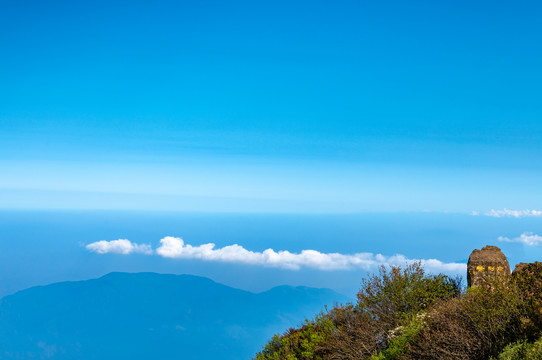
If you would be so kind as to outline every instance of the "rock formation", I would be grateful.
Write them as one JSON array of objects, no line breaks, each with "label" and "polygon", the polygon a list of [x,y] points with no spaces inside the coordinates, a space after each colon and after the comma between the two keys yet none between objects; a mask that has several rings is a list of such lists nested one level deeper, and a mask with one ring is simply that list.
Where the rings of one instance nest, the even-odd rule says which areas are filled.
[{"label": "rock formation", "polygon": [[482,285],[487,280],[495,278],[499,276],[510,276],[510,266],[505,256],[499,248],[495,246],[484,246],[481,250],[475,249],[471,254],[468,261],[467,270],[468,287]]}]

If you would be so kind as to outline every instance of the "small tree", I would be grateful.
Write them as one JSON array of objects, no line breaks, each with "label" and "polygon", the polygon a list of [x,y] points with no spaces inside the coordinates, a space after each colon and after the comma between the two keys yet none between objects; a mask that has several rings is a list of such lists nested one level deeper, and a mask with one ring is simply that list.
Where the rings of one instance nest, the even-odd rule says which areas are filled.
[{"label": "small tree", "polygon": [[426,309],[438,300],[458,296],[461,291],[461,285],[459,281],[442,274],[436,275],[426,274],[420,262],[414,262],[403,267],[398,266],[380,267],[378,274],[369,275],[366,279],[363,279],[361,288],[357,295],[359,309],[367,313],[386,330],[395,328],[405,322],[410,317],[417,314]]}]

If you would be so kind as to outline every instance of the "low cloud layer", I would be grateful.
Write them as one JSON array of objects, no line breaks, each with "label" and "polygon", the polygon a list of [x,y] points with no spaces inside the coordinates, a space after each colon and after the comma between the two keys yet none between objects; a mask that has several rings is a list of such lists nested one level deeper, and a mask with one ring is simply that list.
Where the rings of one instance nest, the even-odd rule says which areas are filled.
[{"label": "low cloud layer", "polygon": [[527,232],[525,232],[518,237],[511,239],[507,237],[499,237],[498,240],[502,242],[513,242],[522,243],[531,246],[542,246],[542,236]]},{"label": "low cloud layer", "polygon": [[138,245],[124,239],[109,241],[101,241],[85,246],[88,250],[102,254],[107,253],[128,254],[137,252],[147,254],[155,254],[165,258],[188,259],[217,262],[254,265],[295,270],[306,268],[322,270],[343,270],[360,268],[368,270],[381,265],[402,265],[416,261],[421,261],[428,271],[457,273],[466,271],[466,264],[460,263],[445,263],[436,259],[410,259],[402,255],[386,256],[380,254],[366,253],[347,254],[333,253],[324,253],[314,250],[303,250],[298,253],[268,249],[261,252],[250,251],[241,246],[236,244],[218,248],[212,243],[195,246],[186,243],[181,238],[168,236],[160,240],[160,245],[154,252],[149,245]]},{"label": "low cloud layer", "polygon": [[[483,214],[483,215],[488,216],[501,218],[502,217],[512,217],[516,218],[527,217],[535,217],[542,216],[542,211],[538,210],[511,210],[505,208],[501,210],[497,210],[493,209]],[[470,214],[475,216],[480,215],[480,212],[474,211]]]},{"label": "low cloud layer", "polygon": [[149,255],[153,253],[152,247],[147,244],[136,244],[126,239],[119,239],[117,240],[107,241],[103,240],[89,244],[86,247],[87,250],[101,254],[112,253],[117,254],[121,254],[126,255],[134,253],[139,253]]}]

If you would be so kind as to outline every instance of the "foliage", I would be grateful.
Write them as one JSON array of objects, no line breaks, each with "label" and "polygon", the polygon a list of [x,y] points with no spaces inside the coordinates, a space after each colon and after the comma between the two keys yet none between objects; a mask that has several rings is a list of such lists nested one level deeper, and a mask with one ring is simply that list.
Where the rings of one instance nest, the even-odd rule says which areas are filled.
[{"label": "foliage", "polygon": [[409,324],[403,327],[396,329],[395,333],[399,333],[389,341],[388,346],[385,350],[372,356],[369,360],[387,360],[398,359],[402,355],[406,354],[410,351],[408,345],[413,341],[424,326],[425,316],[422,315],[414,317]]},{"label": "foliage", "polygon": [[531,360],[542,359],[542,338],[541,338],[532,345],[528,350],[526,354],[526,359],[524,360]]},{"label": "foliage", "polygon": [[314,321],[306,321],[304,325],[299,329],[289,329],[283,336],[275,335],[272,339],[257,356],[255,360],[302,360],[315,359],[317,360],[324,359],[325,351],[322,351],[321,344],[323,344],[335,327],[329,317],[322,314],[316,317]]},{"label": "foliage", "polygon": [[531,340],[538,338],[541,334],[539,329],[542,329],[542,262],[536,262],[534,263],[528,264],[519,271],[515,272],[513,277],[523,299],[525,308],[527,314],[524,324],[525,330],[528,336]]},{"label": "foliage", "polygon": [[362,286],[357,296],[358,300],[358,307],[380,323],[384,330],[392,329],[402,324],[410,317],[430,307],[436,300],[448,298],[458,295],[460,291],[460,285],[453,279],[445,275],[427,275],[420,262],[415,262],[404,267],[395,266],[381,267],[378,274],[374,274],[362,280]]},{"label": "foliage", "polygon": [[[520,360],[525,359],[526,355],[528,351],[532,345],[527,343],[526,341],[517,341],[519,342],[512,343],[506,346],[502,352],[499,355],[497,359],[500,360]],[[496,358],[491,358],[493,360]]]},{"label": "foliage", "polygon": [[369,357],[380,349],[380,344],[382,337],[378,327],[378,323],[367,314],[351,304],[341,306],[337,306],[327,314],[335,326],[335,328],[328,339],[323,345],[329,355],[327,359],[337,360],[356,359],[361,359]]},{"label": "foliage", "polygon": [[[402,352],[405,343],[412,340],[423,322],[416,316],[438,300],[457,296],[460,292],[460,282],[443,275],[430,275],[425,272],[420,262],[407,265],[403,268],[394,266],[380,268],[379,272],[363,280],[356,305],[349,304],[336,307],[324,314],[320,314],[313,322],[308,321],[299,329],[291,329],[281,336],[275,336],[256,357],[257,360],[272,359],[359,359],[368,358],[380,352],[386,359],[390,359]],[[406,324],[406,326],[399,336],[392,336],[392,330]]]},{"label": "foliage", "polygon": [[478,360],[527,360],[542,359],[542,263],[537,262],[523,267],[511,277],[488,279],[482,285],[462,291],[461,282],[443,275],[427,275],[419,262],[402,267],[382,267],[377,274],[369,275],[363,282],[357,297],[357,303],[337,306],[303,325],[300,329],[292,329],[283,335],[274,337],[256,359],[292,360],[296,359],[349,360],[359,359],[380,360],[447,360],[451,359]]},{"label": "foliage", "polygon": [[[540,339],[534,343],[529,343],[526,341],[520,341],[507,345],[504,349],[499,355],[496,360],[538,360],[542,358],[542,339]],[[495,360],[495,358],[490,359]]]},{"label": "foliage", "polygon": [[487,359],[498,354],[506,344],[522,338],[522,320],[524,312],[517,288],[512,282],[496,280],[483,286],[472,288],[460,298],[456,298],[441,302],[432,309],[425,326],[411,346],[412,359],[474,359]]}]

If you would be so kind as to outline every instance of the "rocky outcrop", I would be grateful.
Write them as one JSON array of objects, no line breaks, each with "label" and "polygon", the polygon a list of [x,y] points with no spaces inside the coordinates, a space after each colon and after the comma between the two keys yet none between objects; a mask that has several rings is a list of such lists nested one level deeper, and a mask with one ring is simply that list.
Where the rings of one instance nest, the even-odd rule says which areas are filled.
[{"label": "rocky outcrop", "polygon": [[484,246],[481,250],[475,249],[470,255],[467,266],[467,276],[468,286],[479,286],[488,280],[498,277],[510,276],[510,266],[505,255],[502,253],[501,249],[495,246]]}]

